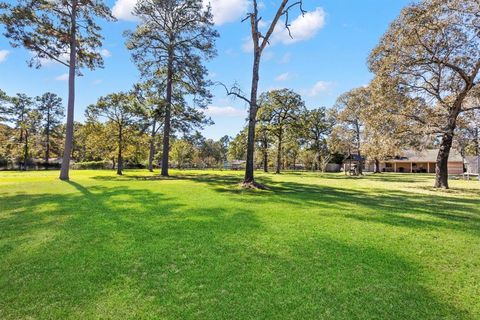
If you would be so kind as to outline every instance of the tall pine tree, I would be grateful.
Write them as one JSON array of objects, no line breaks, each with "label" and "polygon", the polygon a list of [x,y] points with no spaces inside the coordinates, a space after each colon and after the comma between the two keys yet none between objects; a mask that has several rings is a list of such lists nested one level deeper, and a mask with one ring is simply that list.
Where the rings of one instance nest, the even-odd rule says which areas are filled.
[{"label": "tall pine tree", "polygon": [[6,27],[5,36],[10,39],[12,46],[17,47],[23,46],[34,54],[28,65],[39,68],[45,59],[55,61],[69,68],[67,120],[65,143],[60,179],[69,180],[69,167],[73,144],[73,135],[75,92],[75,78],[83,67],[93,69],[103,66],[103,59],[99,52],[102,42],[102,37],[100,33],[100,27],[95,21],[95,17],[105,18],[113,20],[110,10],[102,0],[18,0],[14,6],[3,2],[0,7],[7,9],[0,16],[0,20]]},{"label": "tall pine tree", "polygon": [[[143,77],[159,79],[165,84],[165,105],[163,130],[162,175],[168,176],[170,137],[172,129],[172,114],[175,103],[175,95],[183,99],[184,96],[192,96],[195,104],[201,108],[205,108],[211,99],[211,95],[208,89],[210,83],[207,79],[208,72],[203,63],[216,55],[215,40],[218,34],[214,29],[211,11],[210,7],[205,7],[202,0],[139,0],[133,13],[141,19],[135,31],[126,33],[127,39],[127,48],[132,51],[133,59],[141,72]],[[177,107],[184,104],[176,103]]]}]

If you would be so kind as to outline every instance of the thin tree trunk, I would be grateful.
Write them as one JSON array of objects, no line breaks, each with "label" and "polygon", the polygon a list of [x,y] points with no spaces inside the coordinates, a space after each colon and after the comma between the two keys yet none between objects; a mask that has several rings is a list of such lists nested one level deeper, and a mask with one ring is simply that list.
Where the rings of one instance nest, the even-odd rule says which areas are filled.
[{"label": "thin tree trunk", "polygon": [[363,175],[363,163],[364,163],[360,152],[358,152],[359,159],[358,170],[357,168],[358,175]]},{"label": "thin tree trunk", "polygon": [[164,125],[163,145],[162,160],[162,164],[161,175],[166,177],[170,174],[168,173],[169,165],[169,151],[170,133],[171,111],[172,101],[173,79],[173,51],[169,48],[168,58],[167,77],[166,100],[166,107]]},{"label": "thin tree trunk", "polygon": [[475,129],[475,145],[476,155],[479,156],[480,156],[480,131],[478,127],[476,128]]},{"label": "thin tree trunk", "polygon": [[480,131],[478,127],[477,127],[475,131],[475,139],[476,147],[477,165],[477,172],[478,176],[477,177],[480,182]]},{"label": "thin tree trunk", "polygon": [[75,100],[75,89],[76,55],[77,48],[76,37],[76,21],[78,0],[72,0],[71,24],[72,23],[70,34],[70,46],[69,69],[68,103],[67,112],[66,135],[60,175],[60,180],[69,180],[69,171],[70,161],[73,145],[74,108]]},{"label": "thin tree trunk", "polygon": [[363,175],[363,161],[360,150],[361,149],[360,132],[360,126],[358,120],[356,120],[355,123],[356,132],[357,140],[357,149],[359,160],[359,162],[357,170],[357,174],[359,175]]},{"label": "thin tree trunk", "polygon": [[280,172],[282,163],[282,159],[281,155],[282,151],[282,135],[280,132],[280,135],[278,137],[277,154],[277,157],[276,172],[278,175]]},{"label": "thin tree trunk", "polygon": [[254,183],[254,155],[255,135],[255,131],[257,111],[257,97],[259,78],[260,59],[261,55],[259,47],[258,49],[257,47],[254,56],[251,92],[249,114],[248,132],[247,151],[246,167],[244,180],[244,184],[250,184]]},{"label": "thin tree trunk", "polygon": [[45,161],[46,169],[48,170],[49,165],[50,149],[50,110],[48,110],[47,113],[47,117],[46,136],[46,144]]},{"label": "thin tree trunk", "polygon": [[266,138],[264,139],[263,140],[263,162],[264,172],[268,173],[268,142]]},{"label": "thin tree trunk", "polygon": [[380,162],[378,158],[375,158],[375,169],[374,173],[381,173],[380,168]]},{"label": "thin tree trunk", "polygon": [[25,137],[24,150],[24,166],[23,170],[26,171],[27,171],[28,150],[28,130],[25,130],[25,134],[24,139]]},{"label": "thin tree trunk", "polygon": [[123,159],[122,155],[123,143],[123,129],[121,126],[119,129],[118,151],[117,168],[117,175],[122,175],[123,167]]},{"label": "thin tree trunk", "polygon": [[152,128],[150,140],[150,150],[148,164],[148,168],[150,172],[153,172],[153,163],[155,152],[155,142],[156,124],[156,120],[154,120],[152,126]]}]

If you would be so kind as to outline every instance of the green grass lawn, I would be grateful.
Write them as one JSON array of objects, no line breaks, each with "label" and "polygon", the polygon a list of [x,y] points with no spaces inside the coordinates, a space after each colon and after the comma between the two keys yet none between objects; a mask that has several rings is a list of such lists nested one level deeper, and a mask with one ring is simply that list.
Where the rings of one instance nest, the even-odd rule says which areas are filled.
[{"label": "green grass lawn", "polygon": [[271,188],[267,191],[243,190],[238,187],[242,172],[176,171],[169,180],[143,171],[129,171],[121,178],[109,171],[73,171],[71,183],[57,180],[58,172],[0,172],[0,319],[314,319],[480,319],[480,183],[476,181],[452,181],[450,191],[432,191],[433,176],[384,174],[359,178],[347,178],[338,174],[297,173],[258,175],[258,180]]}]

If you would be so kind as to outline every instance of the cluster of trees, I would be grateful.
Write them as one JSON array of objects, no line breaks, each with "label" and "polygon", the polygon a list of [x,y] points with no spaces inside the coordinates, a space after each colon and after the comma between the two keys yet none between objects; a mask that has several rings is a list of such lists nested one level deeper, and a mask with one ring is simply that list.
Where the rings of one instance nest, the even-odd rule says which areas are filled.
[{"label": "cluster of trees", "polygon": [[[119,124],[115,119],[103,122],[93,118],[83,123],[75,123],[73,157],[80,168],[109,168],[117,170],[117,174],[121,175],[124,168],[145,168],[152,171],[156,168],[160,168],[162,159],[162,139],[159,135],[152,140],[151,134],[141,122]],[[198,131],[177,136],[172,135],[169,156],[169,163],[171,167],[182,168],[222,168],[227,158],[230,137],[226,136],[216,141],[204,137]]]},{"label": "cluster of trees", "polygon": [[32,158],[42,158],[44,166],[49,167],[49,158],[58,156],[61,149],[61,138],[63,134],[64,128],[62,121],[64,117],[64,109],[62,103],[62,99],[55,94],[49,92],[35,98],[22,94],[10,97],[2,91],[0,91],[0,162],[4,165],[11,163],[17,163],[22,168],[26,170]]},{"label": "cluster of trees", "polygon": [[[303,169],[324,171],[329,163],[342,163],[348,156],[357,155],[359,159],[375,159],[377,172],[379,172],[379,161],[387,158],[396,156],[404,148],[418,148],[422,145],[427,145],[427,141],[420,141],[422,136],[411,131],[408,123],[402,120],[400,116],[386,112],[381,105],[381,96],[374,90],[373,85],[354,89],[341,95],[333,108],[328,109],[324,107],[313,109],[306,108],[301,96],[290,89],[273,90],[259,95],[259,107],[256,129],[256,147],[258,151],[254,161],[256,167],[262,167],[266,173],[273,166],[277,174],[284,168],[297,168],[297,164]],[[242,159],[246,158],[247,128],[244,128],[233,140],[230,147],[231,158]],[[362,165],[357,166],[358,174],[362,174]],[[428,142],[428,146],[433,146],[432,142]],[[271,161],[272,155],[275,160]]]},{"label": "cluster of trees", "polygon": [[[260,108],[258,114],[258,120],[256,128],[256,141],[257,147],[260,151],[259,155],[264,171],[268,171],[269,166],[273,165],[277,174],[284,168],[296,168],[298,162],[310,169],[324,170],[331,158],[327,141],[334,124],[334,119],[325,107],[311,110],[307,109],[301,96],[290,89],[281,89],[262,93],[259,98]],[[269,160],[271,155],[275,156],[273,161]],[[241,139],[242,135],[238,135],[236,139]]]},{"label": "cluster of trees", "polygon": [[[75,122],[71,157],[77,163],[90,163],[94,167],[102,163],[116,169],[118,174],[122,174],[125,162],[132,167],[146,167],[151,171],[161,163],[163,140],[157,134],[164,120],[164,114],[156,106],[158,93],[144,90],[146,84],[138,84],[133,91],[116,93],[99,98],[97,103],[87,106],[84,123]],[[64,109],[62,99],[53,93],[47,93],[34,99],[21,93],[11,98],[0,90],[0,139],[1,143],[0,154],[1,165],[14,167],[26,170],[30,167],[52,167],[59,164],[56,158],[61,157],[66,129],[63,123]],[[205,138],[196,130],[211,122],[203,113],[193,108],[175,104],[172,110],[171,130],[173,143],[170,148],[171,152],[169,159],[176,167],[221,167],[227,159],[229,137],[225,136],[218,141]]]}]

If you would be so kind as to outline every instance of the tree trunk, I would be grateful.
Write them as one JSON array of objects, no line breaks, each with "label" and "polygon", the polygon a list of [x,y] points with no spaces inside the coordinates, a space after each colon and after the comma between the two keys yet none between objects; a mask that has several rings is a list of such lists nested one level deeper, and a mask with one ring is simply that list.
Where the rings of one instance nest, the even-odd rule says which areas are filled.
[{"label": "tree trunk", "polygon": [[480,156],[480,130],[477,126],[477,128],[475,128],[475,142],[474,140],[475,146],[476,156]]},{"label": "tree trunk", "polygon": [[380,168],[380,163],[379,159],[375,158],[375,169],[374,173],[381,173]]},{"label": "tree trunk", "polygon": [[360,152],[358,152],[359,160],[358,166],[357,169],[357,174],[359,175],[363,175],[363,160]]},{"label": "tree trunk", "polygon": [[359,159],[358,162],[357,171],[357,175],[363,175],[363,162],[360,150],[361,148],[360,125],[357,119],[355,122],[356,135],[357,141],[357,150]]},{"label": "tree trunk", "polygon": [[436,171],[435,183],[434,187],[437,188],[449,189],[448,176],[448,162],[449,156],[453,141],[453,129],[446,132],[442,137],[442,139],[438,155],[437,154],[437,159],[435,173]]},{"label": "tree trunk", "polygon": [[168,173],[169,165],[169,149],[170,135],[171,109],[172,101],[173,79],[173,50],[169,49],[168,57],[167,76],[166,101],[166,106],[164,124],[163,144],[162,161],[161,175],[166,177],[170,174]]},{"label": "tree trunk", "polygon": [[449,188],[448,177],[448,161],[450,152],[453,142],[454,134],[457,124],[457,118],[460,113],[462,106],[463,101],[467,93],[465,90],[456,100],[451,109],[449,114],[447,131],[443,134],[437,159],[436,166],[436,174],[434,188],[440,188],[447,189]]},{"label": "tree trunk", "polygon": [[77,50],[76,35],[76,21],[78,0],[72,0],[72,7],[71,17],[70,46],[69,69],[68,101],[67,114],[66,133],[64,149],[60,175],[60,180],[69,180],[69,171],[70,161],[73,145],[74,108],[75,100],[75,89],[76,55]]},{"label": "tree trunk", "polygon": [[50,110],[48,110],[47,113],[47,117],[46,136],[46,141],[45,160],[45,164],[47,171],[49,166],[50,148]]},{"label": "tree trunk", "polygon": [[280,132],[280,135],[278,137],[277,154],[277,157],[276,172],[274,173],[279,174],[280,174],[281,167],[282,163],[282,159],[281,155],[282,151],[282,135]]},{"label": "tree trunk", "polygon": [[122,175],[123,173],[123,159],[122,155],[123,143],[123,131],[121,126],[119,129],[118,145],[118,149],[117,168],[117,175]]},{"label": "tree trunk", "polygon": [[260,61],[261,53],[259,48],[255,48],[253,68],[251,91],[249,114],[248,131],[247,152],[246,167],[244,180],[244,184],[254,184],[254,157],[255,135],[255,131],[257,111],[257,97],[259,78],[259,73]]},{"label": "tree trunk", "polygon": [[116,164],[115,157],[112,157],[112,170],[114,170],[116,166]]},{"label": "tree trunk", "polygon": [[263,150],[264,148],[263,155],[263,166],[264,172],[268,173],[268,143],[267,139],[264,139],[263,142]]},{"label": "tree trunk", "polygon": [[150,148],[148,164],[148,168],[150,172],[153,172],[153,163],[155,152],[155,142],[156,124],[156,120],[154,120],[152,126],[152,128],[150,140]]},{"label": "tree trunk", "polygon": [[25,130],[25,134],[24,139],[25,137],[24,150],[24,163],[23,170],[26,171],[27,171],[28,150],[28,130]]},{"label": "tree trunk", "polygon": [[477,165],[477,177],[480,182],[480,131],[478,127],[475,130],[475,141],[476,147]]}]

